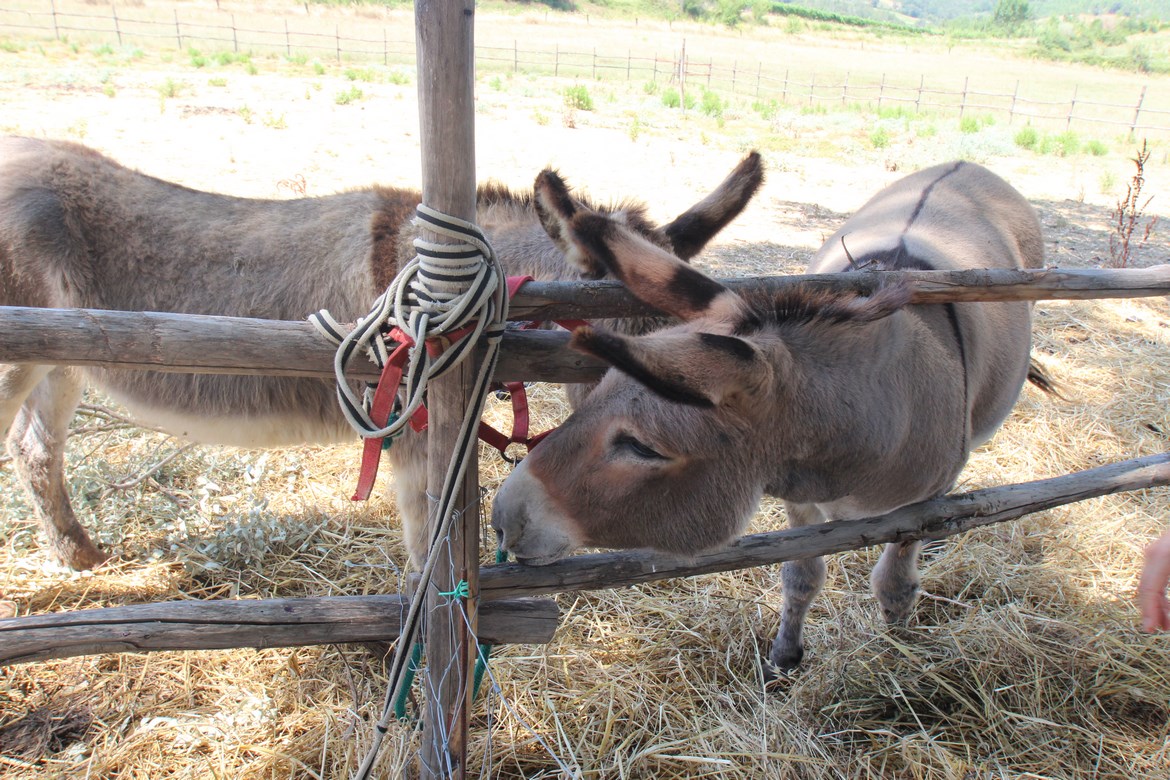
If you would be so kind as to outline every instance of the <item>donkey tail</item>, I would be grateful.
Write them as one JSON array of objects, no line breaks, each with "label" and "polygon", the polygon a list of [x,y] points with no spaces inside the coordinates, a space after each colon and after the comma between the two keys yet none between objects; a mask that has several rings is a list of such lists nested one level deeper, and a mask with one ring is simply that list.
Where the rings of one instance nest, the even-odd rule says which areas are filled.
[{"label": "donkey tail", "polygon": [[1033,358],[1030,361],[1027,376],[1027,381],[1034,385],[1045,393],[1060,398],[1064,398],[1055,382],[1052,380],[1044,368]]}]

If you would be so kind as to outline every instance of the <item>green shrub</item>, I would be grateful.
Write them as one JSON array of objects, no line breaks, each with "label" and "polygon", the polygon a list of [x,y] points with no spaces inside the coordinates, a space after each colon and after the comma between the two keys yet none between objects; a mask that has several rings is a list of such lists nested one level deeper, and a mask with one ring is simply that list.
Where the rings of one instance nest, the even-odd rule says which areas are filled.
[{"label": "green shrub", "polygon": [[702,96],[701,109],[703,114],[717,118],[722,116],[724,105],[722,100],[717,93],[705,89]]},{"label": "green shrub", "polygon": [[981,128],[979,121],[975,117],[965,116],[960,119],[960,131],[965,134],[972,134],[978,132]]},{"label": "green shrub", "polygon": [[891,139],[888,130],[882,126],[877,126],[870,132],[869,137],[870,142],[874,149],[880,149],[888,147]]},{"label": "green shrub", "polygon": [[564,94],[564,103],[566,107],[577,110],[590,111],[594,110],[594,102],[585,85],[574,85],[565,89]]},{"label": "green shrub", "polygon": [[1079,138],[1076,133],[1070,130],[1062,133],[1055,137],[1056,149],[1056,155],[1063,157],[1073,156],[1079,152],[1081,146]]},{"label": "green shrub", "polygon": [[162,98],[175,98],[180,92],[183,85],[168,77],[163,83],[158,86],[158,92]]},{"label": "green shrub", "polygon": [[1039,139],[1039,135],[1036,129],[1030,125],[1026,125],[1017,132],[1014,139],[1016,145],[1021,148],[1034,151],[1037,147]]},{"label": "green shrub", "polygon": [[669,88],[664,90],[661,98],[664,106],[668,108],[677,108],[681,106],[681,100],[679,92],[673,88]]},{"label": "green shrub", "polygon": [[764,120],[771,120],[776,114],[779,109],[779,103],[775,99],[767,101],[754,101],[751,108],[758,113]]},{"label": "green shrub", "polygon": [[347,105],[362,99],[364,95],[361,89],[355,84],[348,89],[338,93],[335,97],[335,103],[338,105]]},{"label": "green shrub", "polygon": [[648,95],[656,94],[659,90],[659,84],[655,81],[650,81],[643,84],[643,92]]},{"label": "green shrub", "polygon": [[1085,143],[1085,150],[1093,156],[1101,157],[1108,154],[1108,149],[1103,142],[1093,139]]},{"label": "green shrub", "polygon": [[359,81],[371,83],[376,81],[376,75],[372,68],[347,68],[344,72],[344,76],[349,80],[354,82]]}]

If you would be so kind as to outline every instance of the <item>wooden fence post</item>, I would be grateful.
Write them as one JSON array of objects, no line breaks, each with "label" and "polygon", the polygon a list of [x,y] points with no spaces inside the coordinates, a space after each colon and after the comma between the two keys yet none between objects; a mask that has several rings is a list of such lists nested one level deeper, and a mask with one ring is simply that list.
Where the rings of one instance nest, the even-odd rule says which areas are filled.
[{"label": "wooden fence post", "polygon": [[1147,86],[1143,84],[1135,110],[1133,120],[1131,124],[1130,131],[1131,140],[1135,136],[1140,114],[1147,88]]},{"label": "wooden fence post", "polygon": [[755,89],[755,95],[756,99],[759,99],[760,88],[761,84],[762,74],[762,62],[758,63],[756,84]]},{"label": "wooden fence post", "polygon": [[289,27],[287,17],[284,20],[284,26],[286,41],[286,57],[291,58],[291,45]]},{"label": "wooden fence post", "polygon": [[920,74],[920,84],[918,90],[917,97],[915,102],[916,110],[916,114],[920,112],[920,108],[924,85],[924,74]]},{"label": "wooden fence post", "polygon": [[886,75],[884,72],[881,77],[879,88],[879,93],[877,107],[878,105],[879,114],[881,109],[884,95],[884,88],[886,80]]},{"label": "wooden fence post", "polygon": [[1074,85],[1074,90],[1073,95],[1070,101],[1070,105],[1066,121],[1066,132],[1070,130],[1076,103],[1079,85]]},{"label": "wooden fence post", "polygon": [[1019,80],[1016,80],[1015,87],[1012,95],[1012,99],[1009,110],[1009,124],[1012,124],[1014,120],[1014,111],[1018,98],[1019,84]]},{"label": "wooden fence post", "polygon": [[847,99],[848,85],[850,73],[848,71],[844,77],[844,81],[842,89],[842,106],[844,107],[847,103]]},{"label": "wooden fence post", "polygon": [[339,24],[335,24],[335,42],[336,60],[339,64],[341,61],[341,48],[340,37]]},{"label": "wooden fence post", "polygon": [[52,23],[55,39],[59,41],[60,37],[57,18],[57,12],[55,2],[55,0],[51,0],[51,7]]},{"label": "wooden fence post", "polygon": [[962,119],[965,111],[966,101],[968,90],[969,77],[965,77],[963,89],[961,94],[960,113],[960,119]]},{"label": "wooden fence post", "polygon": [[[478,471],[474,458],[468,467],[453,504],[459,514],[448,535],[431,554],[438,556],[426,605],[427,686],[428,698],[422,744],[422,777],[465,778],[470,702],[470,680],[476,652],[475,635],[477,617],[479,548]],[[476,207],[473,86],[474,72],[474,0],[415,0],[423,203],[451,216],[474,222]],[[440,495],[476,375],[475,359],[465,360],[429,385],[428,495]],[[456,592],[458,583],[466,583],[471,598],[461,599],[438,594]],[[423,230],[423,238],[448,244],[450,240]],[[429,517],[430,523],[438,524],[443,518]],[[466,607],[469,626],[463,619]]]},{"label": "wooden fence post", "polygon": [[111,4],[112,16],[116,35],[119,47],[123,46],[122,34],[121,34],[119,21],[116,10],[116,6],[112,5]]},{"label": "wooden fence post", "polygon": [[183,47],[180,25],[177,9],[174,9],[174,20],[178,49],[181,51]]}]

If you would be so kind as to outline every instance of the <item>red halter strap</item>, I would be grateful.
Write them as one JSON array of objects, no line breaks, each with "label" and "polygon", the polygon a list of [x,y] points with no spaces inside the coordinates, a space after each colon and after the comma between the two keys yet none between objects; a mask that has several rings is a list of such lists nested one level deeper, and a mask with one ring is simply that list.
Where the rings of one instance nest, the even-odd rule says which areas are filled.
[{"label": "red halter strap", "polygon": [[[506,435],[484,422],[479,422],[478,435],[480,440],[497,450],[506,461],[515,462],[506,452],[511,444],[524,444],[528,452],[556,428],[529,437],[530,418],[524,382],[507,382],[502,386],[510,395],[513,412],[513,427],[510,435]],[[383,368],[371,402],[370,417],[379,427],[387,424],[393,411],[404,368],[414,341],[398,328],[393,328],[388,336],[398,343]],[[379,465],[381,452],[387,446],[384,438],[366,438],[364,444],[357,487],[351,500],[358,501],[367,500],[372,491]],[[426,341],[426,348],[432,357],[437,357],[450,344],[464,337],[473,330],[473,326],[467,326],[451,334]],[[411,417],[410,426],[416,432],[422,432],[428,426],[428,413],[425,406],[420,406]],[[530,275],[507,278],[508,297],[512,298],[524,283],[534,279]],[[588,323],[582,320],[556,320],[556,324],[571,331]],[[538,321],[525,323],[521,329],[534,329],[543,324]]]}]

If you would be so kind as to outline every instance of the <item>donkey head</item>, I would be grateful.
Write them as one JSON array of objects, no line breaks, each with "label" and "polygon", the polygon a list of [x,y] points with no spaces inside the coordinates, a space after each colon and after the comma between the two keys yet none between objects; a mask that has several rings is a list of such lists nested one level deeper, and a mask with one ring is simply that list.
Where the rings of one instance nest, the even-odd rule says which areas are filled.
[{"label": "donkey head", "polygon": [[[502,547],[529,564],[554,562],[579,546],[635,547],[648,546],[688,552],[717,545],[738,532],[757,504],[764,485],[750,467],[754,457],[744,444],[771,392],[772,365],[759,344],[736,334],[753,329],[757,317],[744,301],[614,215],[600,215],[574,202],[557,174],[545,170],[536,182],[537,203],[545,229],[587,276],[616,276],[648,304],[682,320],[684,324],[644,336],[630,337],[585,327],[574,333],[573,346],[610,362],[618,371],[609,371],[580,408],[513,472],[495,499],[493,519]],[[683,236],[721,209],[705,200],[663,230],[666,236]],[[671,250],[694,246],[671,238]]]}]

